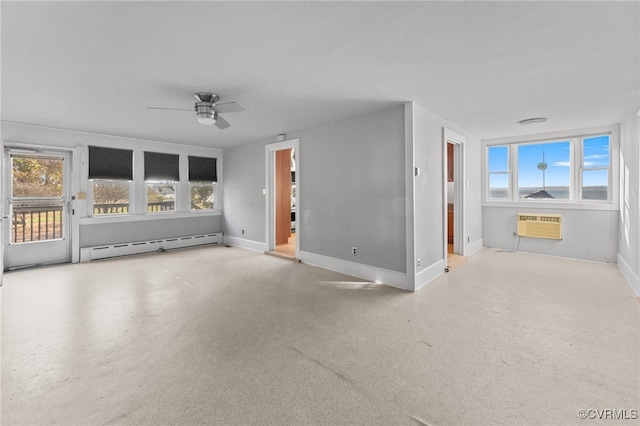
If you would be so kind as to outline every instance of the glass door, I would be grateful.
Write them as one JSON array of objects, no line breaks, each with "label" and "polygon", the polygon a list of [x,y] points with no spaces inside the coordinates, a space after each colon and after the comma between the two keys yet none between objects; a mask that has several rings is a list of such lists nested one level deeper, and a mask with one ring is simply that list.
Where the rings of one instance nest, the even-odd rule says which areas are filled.
[{"label": "glass door", "polygon": [[68,154],[63,152],[34,153],[7,149],[6,154],[5,180],[9,187],[4,189],[8,199],[8,220],[5,220],[5,239],[4,268],[8,269],[69,261],[70,249],[68,199]]}]

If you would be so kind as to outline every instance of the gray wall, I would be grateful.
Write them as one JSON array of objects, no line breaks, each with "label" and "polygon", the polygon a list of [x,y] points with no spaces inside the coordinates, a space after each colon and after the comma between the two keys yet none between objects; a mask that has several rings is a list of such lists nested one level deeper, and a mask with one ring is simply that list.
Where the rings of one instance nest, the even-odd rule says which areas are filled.
[{"label": "gray wall", "polygon": [[80,224],[80,247],[86,247],[158,239],[203,234],[222,231],[222,216],[202,216],[204,217],[184,218],[158,219],[139,221],[132,221],[120,223],[116,225],[107,223],[93,224]]},{"label": "gray wall", "polygon": [[[485,247],[511,250],[515,248],[520,251],[596,261],[616,263],[619,241],[619,170],[619,126],[612,125],[585,129],[578,129],[482,141],[482,149],[489,144],[528,142],[574,137],[575,135],[606,132],[611,132],[611,171],[613,179],[612,188],[612,203],[595,204],[565,203],[537,205],[533,202],[483,202],[482,210],[483,232],[483,239]],[[517,213],[533,213],[562,214],[562,240],[554,240],[523,237],[514,237],[513,233],[517,231]]]},{"label": "gray wall", "polygon": [[470,187],[465,189],[465,244],[474,243],[482,238],[481,206],[480,199],[480,140],[447,121],[435,115],[418,105],[414,105],[414,121],[415,143],[414,149],[415,165],[421,169],[421,175],[415,178],[415,257],[420,258],[423,269],[443,258],[444,242],[444,208],[443,201],[444,159],[443,128],[445,127],[465,137],[466,179],[470,181]]},{"label": "gray wall", "polygon": [[[618,212],[609,210],[546,209],[503,207],[491,207],[483,206],[483,238],[485,247],[511,250],[515,248],[519,251],[598,261],[615,263],[618,244]],[[521,237],[514,237],[513,232],[517,231],[517,214],[522,212],[533,213],[563,214],[562,224],[563,240],[555,240]]]},{"label": "gray wall", "polygon": [[[301,250],[400,272],[406,272],[405,157],[404,106],[400,105],[390,109],[323,127],[295,133],[300,139],[301,162],[299,167],[301,175]],[[358,256],[353,256],[350,250],[354,246],[358,248]]]},{"label": "gray wall", "polygon": [[[265,142],[259,142],[224,150],[225,170],[225,178],[223,191],[224,205],[223,228],[225,235],[265,243],[265,195],[261,192],[265,187]],[[245,235],[240,231],[245,228]]]},{"label": "gray wall", "polygon": [[630,271],[622,271],[640,296],[640,283],[638,279],[640,272],[640,199],[639,191],[640,185],[639,169],[640,165],[640,119],[634,109],[621,124],[621,165],[620,169],[621,179],[620,215],[619,245],[618,247],[620,260],[628,265]]},{"label": "gray wall", "polygon": [[[300,138],[300,160],[297,165],[300,180],[298,213],[301,250],[312,253],[400,272],[406,271],[405,203],[404,106],[400,105],[363,116],[312,129],[288,132],[287,139]],[[261,194],[265,184],[265,145],[271,140],[225,150],[224,221],[224,235],[265,243],[265,197]],[[358,248],[358,256],[353,256],[350,250],[354,246]],[[245,235],[239,231],[245,227]]]}]

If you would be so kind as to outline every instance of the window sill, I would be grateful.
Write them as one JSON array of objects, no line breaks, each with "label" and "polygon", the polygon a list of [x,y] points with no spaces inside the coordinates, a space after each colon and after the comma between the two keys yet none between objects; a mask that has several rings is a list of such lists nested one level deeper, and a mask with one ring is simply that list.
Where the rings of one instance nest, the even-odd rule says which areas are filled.
[{"label": "window sill", "polygon": [[551,209],[574,210],[594,210],[617,211],[619,210],[616,203],[610,202],[595,203],[577,202],[550,202],[528,201],[482,201],[482,207],[518,208],[519,209]]},{"label": "window sill", "polygon": [[79,220],[80,225],[94,224],[113,223],[134,222],[138,221],[159,220],[181,219],[212,216],[222,216],[222,210],[212,210],[210,211],[170,212],[138,214],[134,215],[123,215],[97,216],[81,218]]}]

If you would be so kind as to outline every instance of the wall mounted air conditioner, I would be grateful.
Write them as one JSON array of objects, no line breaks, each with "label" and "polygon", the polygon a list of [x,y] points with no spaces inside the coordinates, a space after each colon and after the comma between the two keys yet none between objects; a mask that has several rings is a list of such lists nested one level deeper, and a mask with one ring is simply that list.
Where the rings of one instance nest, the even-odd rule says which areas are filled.
[{"label": "wall mounted air conditioner", "polygon": [[518,236],[562,240],[562,216],[558,214],[544,214],[518,213],[517,230]]}]

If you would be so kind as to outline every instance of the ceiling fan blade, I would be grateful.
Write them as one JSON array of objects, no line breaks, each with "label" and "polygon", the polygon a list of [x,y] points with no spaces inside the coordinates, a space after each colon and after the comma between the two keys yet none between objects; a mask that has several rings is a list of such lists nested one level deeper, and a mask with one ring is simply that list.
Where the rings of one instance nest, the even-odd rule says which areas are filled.
[{"label": "ceiling fan blade", "polygon": [[225,121],[222,117],[218,116],[214,125],[220,129],[225,129],[231,126],[230,125],[226,120]]},{"label": "ceiling fan blade", "polygon": [[235,102],[228,102],[226,103],[222,103],[213,105],[212,108],[216,113],[225,113],[236,112],[245,110],[246,109],[239,104]]},{"label": "ceiling fan blade", "polygon": [[194,112],[194,110],[193,108],[189,109],[173,108],[156,107],[152,107],[148,106],[145,108],[149,109],[158,110],[166,110],[183,111],[187,111]]}]

